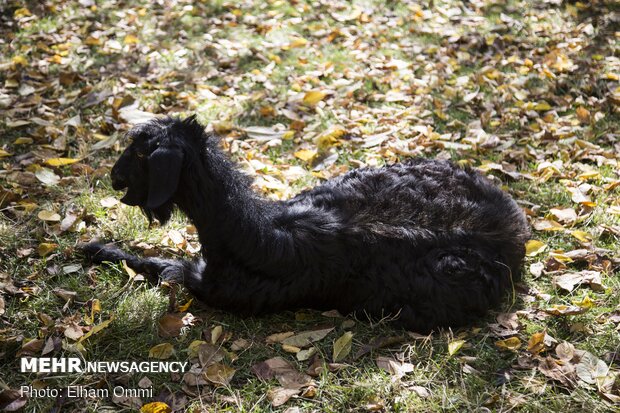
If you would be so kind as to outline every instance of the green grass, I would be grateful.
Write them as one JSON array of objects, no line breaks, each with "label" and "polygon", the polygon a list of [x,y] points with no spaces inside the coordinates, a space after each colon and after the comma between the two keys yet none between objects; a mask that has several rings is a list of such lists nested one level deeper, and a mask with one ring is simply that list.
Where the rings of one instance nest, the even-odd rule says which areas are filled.
[{"label": "green grass", "polygon": [[[537,5],[521,0],[478,6],[448,0],[416,4],[370,0],[347,3],[272,0],[265,2],[174,2],[164,8],[145,1],[115,3],[99,0],[93,8],[78,2],[51,1],[44,5],[26,4],[34,17],[13,18],[21,3],[9,2],[0,22],[0,94],[11,97],[0,121],[0,148],[12,155],[0,158],[0,194],[12,193],[11,203],[0,200],[0,274],[25,292],[14,296],[0,287],[5,307],[0,317],[0,383],[3,389],[29,384],[135,387],[147,375],[157,396],[165,390],[188,397],[182,412],[283,412],[289,407],[322,412],[509,412],[605,412],[618,411],[595,387],[576,380],[572,387],[550,379],[528,363],[527,341],[542,330],[559,343],[566,341],[606,362],[617,375],[618,325],[608,318],[620,308],[617,235],[603,233],[604,226],[620,226],[620,216],[609,211],[618,204],[618,189],[604,190],[604,185],[619,179],[617,145],[619,117],[611,93],[619,85],[605,74],[618,72],[618,45],[608,41],[591,46],[591,37],[576,25],[592,23],[595,34],[615,8],[605,3],[608,12],[593,20],[590,5]],[[163,242],[171,229],[181,232],[195,245],[197,236],[186,233],[187,220],[177,212],[167,226],[151,225],[138,209],[121,205],[103,206],[102,199],[121,196],[110,187],[109,169],[127,142],[123,135],[129,126],[119,118],[113,100],[134,98],[143,110],[159,114],[196,114],[203,123],[233,126],[222,138],[237,162],[257,160],[270,167],[266,173],[280,180],[294,193],[320,183],[326,177],[371,161],[379,165],[409,158],[402,148],[426,157],[444,156],[476,166],[489,162],[510,164],[527,177],[515,180],[491,170],[508,192],[536,215],[531,220],[545,219],[552,207],[583,209],[572,201],[567,186],[589,183],[594,206],[562,232],[533,231],[532,237],[548,245],[545,251],[524,261],[524,283],[500,310],[518,312],[520,350],[499,350],[493,327],[495,312],[466,329],[438,331],[426,340],[416,339],[387,322],[371,322],[360,315],[334,319],[308,310],[251,318],[237,317],[194,302],[188,310],[200,320],[177,337],[160,338],[157,323],[169,310],[171,287],[131,279],[122,265],[90,267],[76,249],[77,243],[99,237],[140,253],[147,244],[157,256],[185,257],[191,254]],[[210,341],[212,328],[222,326],[221,347],[229,352],[224,362],[237,370],[229,385],[187,389],[180,378],[166,374],[102,375],[36,375],[19,373],[19,349],[31,339],[60,340],[53,357],[71,356],[82,350],[87,360],[148,360],[151,347],[165,342],[175,346],[170,360],[188,361],[188,348],[194,340]],[[273,407],[266,395],[280,383],[258,379],[250,367],[278,355],[303,372],[309,365],[265,338],[274,333],[303,331],[333,325],[334,331],[314,345],[323,361],[331,362],[333,342],[346,331],[354,332],[351,354],[337,373],[325,369],[314,379],[312,394],[294,396],[282,407]],[[338,160],[319,174],[293,154],[302,149],[316,149],[315,138],[334,127],[343,127],[349,136],[321,153],[337,152]],[[290,112],[302,118],[306,128],[291,138],[270,146],[246,138],[238,128],[292,124]],[[583,286],[567,294],[553,285],[553,276],[587,269],[601,271],[603,292]],[[87,173],[78,173],[73,165],[52,169],[64,180],[57,186],[45,187],[29,175],[49,157],[77,157]],[[102,305],[91,325],[112,320],[108,326],[79,345],[62,335],[68,322],[89,326],[94,299]],[[586,248],[591,256],[535,278],[530,271],[531,264],[550,264],[551,253],[563,253]],[[133,411],[110,398],[70,401],[57,411]],[[66,232],[36,216],[43,209],[55,210],[63,219],[69,210],[77,211],[82,225]],[[584,314],[552,317],[542,310],[557,304],[570,305],[586,297],[595,304]],[[412,371],[398,378],[376,366],[378,355],[412,363]],[[328,89],[334,92],[314,108],[294,100],[299,92]],[[529,102],[547,101],[552,106],[553,122],[543,112],[529,111],[517,106],[519,90]],[[400,336],[402,340],[356,359],[351,357],[374,339]],[[442,150],[435,135],[420,134],[421,125],[472,148]],[[480,119],[488,136],[498,136],[498,145],[477,143],[468,126]],[[575,72],[554,70],[554,56],[560,52],[582,67]],[[57,401],[53,399],[32,398],[24,411],[49,411]],[[364,137],[388,130],[392,133],[382,146],[362,147]],[[94,151],[95,134],[120,137],[115,147]],[[537,168],[544,162],[562,161],[561,171],[544,180]],[[111,97],[97,105],[83,108],[90,93],[108,91]],[[411,97],[410,102],[386,102],[381,96],[396,89]],[[304,176],[291,178],[276,173],[291,166],[304,168]],[[392,58],[409,63],[406,76],[388,66]],[[578,181],[584,165],[599,171],[600,177]],[[569,233],[575,230],[588,232],[594,240],[585,245]],[[11,83],[35,85],[36,93],[22,95]],[[59,288],[77,293],[68,304],[53,291]],[[58,244],[47,257],[36,252],[42,243]],[[580,106],[592,114],[589,122],[575,121]],[[175,287],[176,304],[184,304],[192,297]],[[230,346],[236,339],[248,340],[249,348],[233,351]],[[82,123],[77,130],[63,123],[79,113]],[[99,30],[101,45],[85,45],[85,40]],[[464,346],[451,356],[448,344],[463,339]],[[19,137],[34,137],[35,144],[13,145]],[[33,120],[27,126],[11,127],[11,119]],[[60,77],[75,73],[75,82],[62,86]],[[83,268],[65,275],[62,268],[77,263]],[[591,59],[587,47],[594,46],[603,59]],[[539,357],[556,356],[554,342]],[[478,97],[464,103],[463,96],[478,88]],[[127,33],[137,36],[138,44],[124,44]],[[297,48],[286,46],[294,38],[307,40]],[[525,75],[521,72],[526,57],[534,62]],[[490,67],[500,73],[494,80],[484,77]],[[65,151],[54,150],[59,138],[66,141]],[[468,85],[458,87],[456,78],[469,76]],[[270,106],[276,114],[265,116],[259,109]],[[556,134],[562,127],[574,136],[561,137]],[[56,52],[68,60],[67,64],[56,63]],[[600,147],[578,146],[577,138]],[[267,194],[279,196],[279,191],[259,187]],[[206,87],[216,98],[200,97]],[[52,123],[47,128],[38,124],[37,117]],[[25,209],[22,201],[36,204],[34,210]],[[618,397],[618,378],[610,392]],[[10,63],[23,55],[27,64]],[[117,40],[122,50],[109,46]]]}]

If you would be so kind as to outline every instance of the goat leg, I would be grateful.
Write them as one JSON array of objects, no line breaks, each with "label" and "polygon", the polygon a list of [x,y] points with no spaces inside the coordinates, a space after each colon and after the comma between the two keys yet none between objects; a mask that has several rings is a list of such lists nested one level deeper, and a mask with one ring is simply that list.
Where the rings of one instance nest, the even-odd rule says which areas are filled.
[{"label": "goat leg", "polygon": [[94,263],[119,263],[124,260],[130,268],[139,273],[147,275],[151,281],[155,282],[159,279],[184,284],[185,280],[191,277],[203,264],[179,259],[165,259],[152,257],[142,258],[123,251],[111,245],[94,242],[80,245],[82,252]]}]

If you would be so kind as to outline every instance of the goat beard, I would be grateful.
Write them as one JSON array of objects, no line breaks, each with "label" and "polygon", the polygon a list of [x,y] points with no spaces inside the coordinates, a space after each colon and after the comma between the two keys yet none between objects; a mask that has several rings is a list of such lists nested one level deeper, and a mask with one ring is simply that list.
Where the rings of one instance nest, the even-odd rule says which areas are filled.
[{"label": "goat beard", "polygon": [[150,224],[152,224],[154,218],[158,220],[162,226],[166,224],[170,219],[173,211],[173,205],[171,202],[167,202],[156,208],[152,209],[142,206],[141,205],[141,209],[144,214],[147,218]]}]

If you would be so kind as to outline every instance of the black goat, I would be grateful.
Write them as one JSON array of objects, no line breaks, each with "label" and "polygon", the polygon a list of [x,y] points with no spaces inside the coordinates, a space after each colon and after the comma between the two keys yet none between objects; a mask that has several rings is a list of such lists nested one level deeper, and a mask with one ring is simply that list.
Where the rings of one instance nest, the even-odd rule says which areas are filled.
[{"label": "black goat", "polygon": [[214,307],[249,315],[297,308],[338,309],[341,313],[364,312],[373,317],[397,315],[401,326],[421,332],[440,326],[459,326],[467,323],[499,304],[503,295],[518,279],[529,229],[523,212],[512,199],[477,172],[442,161],[418,159],[377,169],[366,168],[354,170],[285,201],[275,202],[258,197],[250,188],[250,179],[241,173],[218,147],[218,140],[191,117],[184,120],[169,118],[152,121],[129,131],[133,141],[111,170],[113,189],[128,189],[121,202],[141,207],[149,218],[156,217],[162,224],[168,220],[175,205],[188,216],[198,230],[203,258],[196,262],[136,257],[113,247],[92,243],[83,247],[95,262],[126,260],[129,266],[140,272],[182,282],[197,298]]}]

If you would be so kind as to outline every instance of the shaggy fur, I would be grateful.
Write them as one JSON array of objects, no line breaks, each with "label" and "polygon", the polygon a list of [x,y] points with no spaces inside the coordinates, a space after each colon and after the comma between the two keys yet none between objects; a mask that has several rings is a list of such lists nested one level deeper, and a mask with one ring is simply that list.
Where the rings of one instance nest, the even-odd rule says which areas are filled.
[{"label": "shaggy fur", "polygon": [[137,271],[181,282],[199,299],[211,306],[246,315],[300,308],[336,309],[345,314],[357,311],[376,317],[398,314],[400,325],[422,333],[439,326],[457,326],[466,324],[500,303],[503,295],[519,277],[519,271],[529,230],[523,212],[511,198],[478,173],[444,161],[418,159],[377,169],[367,168],[354,170],[285,201],[276,202],[263,199],[250,190],[250,179],[238,171],[218,147],[218,140],[191,117],[183,121],[173,118],[157,120],[134,128],[130,133],[133,140],[111,171],[113,187],[118,190],[128,188],[123,203],[141,207],[149,218],[154,217],[165,224],[175,206],[185,213],[197,228],[202,248],[202,259],[195,262],[136,257],[103,244],[88,244],[84,249],[95,262],[127,260],[128,265]]}]

